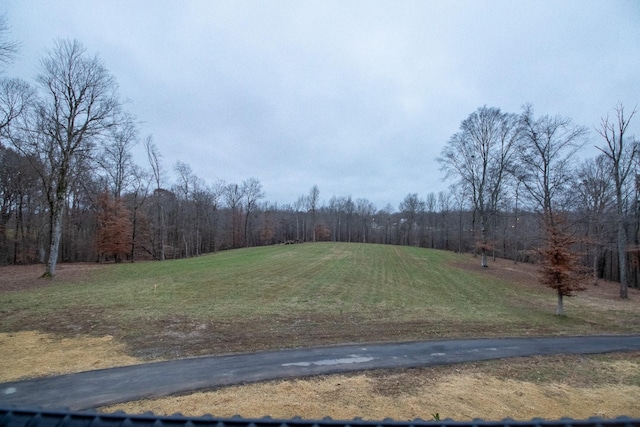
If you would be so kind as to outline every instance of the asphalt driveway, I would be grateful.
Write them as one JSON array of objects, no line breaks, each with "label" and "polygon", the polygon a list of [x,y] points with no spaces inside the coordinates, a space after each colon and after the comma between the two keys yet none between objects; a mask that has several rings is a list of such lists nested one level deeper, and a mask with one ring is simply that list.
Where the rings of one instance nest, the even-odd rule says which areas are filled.
[{"label": "asphalt driveway", "polygon": [[640,350],[640,336],[603,336],[450,340],[366,345],[349,345],[182,359],[100,370],[0,384],[0,404],[32,408],[66,408],[72,410],[81,410],[146,398],[158,397],[260,381],[385,368],[410,368],[523,356],[565,354],[589,354]]}]

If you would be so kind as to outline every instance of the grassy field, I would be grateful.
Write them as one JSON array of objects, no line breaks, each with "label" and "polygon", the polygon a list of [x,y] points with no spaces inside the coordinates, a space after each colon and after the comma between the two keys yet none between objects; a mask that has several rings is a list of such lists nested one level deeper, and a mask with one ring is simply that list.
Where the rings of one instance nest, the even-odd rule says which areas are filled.
[{"label": "grassy field", "polygon": [[[377,342],[460,337],[637,333],[640,328],[639,291],[632,288],[629,301],[619,300],[617,284],[603,282],[566,301],[567,317],[555,317],[555,294],[537,284],[536,267],[498,260],[482,270],[478,259],[465,255],[408,247],[334,243],[321,243],[241,249],[184,260],[112,265],[61,265],[56,280],[40,279],[41,266],[0,267],[0,381],[110,367],[166,358],[353,342]],[[459,420],[545,417],[640,416],[640,352],[613,355],[536,357],[413,370],[389,370],[250,385],[152,401],[142,401],[106,409],[139,412],[232,415],[350,419],[354,417],[408,419],[419,417],[429,419],[433,413]]]},{"label": "grassy field", "polygon": [[195,258],[172,261],[108,265],[72,279],[59,278],[49,283],[41,278],[37,288],[3,293],[0,303],[0,332],[34,330],[68,337],[82,335],[102,336],[109,335],[126,344],[131,356],[150,359],[350,342],[397,341],[448,337],[625,333],[637,332],[640,321],[640,311],[634,303],[601,296],[579,296],[567,302],[568,317],[554,317],[555,296],[552,291],[536,285],[535,271],[522,265],[516,274],[509,263],[495,264],[485,270],[474,268],[477,261],[469,256],[410,247],[365,244],[317,243],[239,249]]}]

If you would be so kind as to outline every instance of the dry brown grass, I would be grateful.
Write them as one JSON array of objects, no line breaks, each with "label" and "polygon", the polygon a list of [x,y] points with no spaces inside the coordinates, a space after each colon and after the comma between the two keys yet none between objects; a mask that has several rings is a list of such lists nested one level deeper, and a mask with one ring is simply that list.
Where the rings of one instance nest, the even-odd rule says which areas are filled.
[{"label": "dry brown grass", "polygon": [[[308,419],[320,419],[329,415],[332,419],[348,420],[358,417],[374,420],[389,418],[397,420],[430,419],[437,412],[441,418],[464,420],[479,418],[487,420],[500,420],[506,418],[527,420],[538,417],[553,419],[564,417],[583,419],[594,416],[610,418],[625,415],[640,418],[640,385],[612,383],[589,386],[575,386],[560,382],[544,382],[540,383],[503,378],[490,374],[451,367],[435,369],[440,374],[436,380],[428,369],[400,373],[341,375],[231,387],[215,391],[183,396],[135,402],[102,409],[106,412],[121,410],[131,413],[151,412],[167,415],[177,413],[195,416],[207,414],[223,417],[238,415],[251,418],[258,418],[268,415],[274,418],[288,418],[299,416]],[[640,370],[640,358],[636,355],[635,361],[594,361],[615,375],[632,375]]]},{"label": "dry brown grass", "polygon": [[0,333],[0,382],[5,382],[28,378],[77,372],[140,363],[138,359],[126,355],[123,345],[117,342],[110,336],[95,338],[90,337],[76,338],[61,338],[33,331],[11,333]]}]

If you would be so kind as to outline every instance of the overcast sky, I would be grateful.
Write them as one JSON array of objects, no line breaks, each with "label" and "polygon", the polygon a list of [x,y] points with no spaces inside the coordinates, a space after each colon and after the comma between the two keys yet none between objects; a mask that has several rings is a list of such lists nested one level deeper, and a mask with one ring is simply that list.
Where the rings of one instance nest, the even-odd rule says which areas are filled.
[{"label": "overcast sky", "polygon": [[[483,105],[518,114],[523,104],[532,103],[537,115],[562,115],[592,130],[585,156],[595,154],[593,146],[602,143],[594,128],[620,101],[630,110],[640,103],[640,0],[564,1],[282,1],[24,0],[2,2],[0,13],[6,13],[11,38],[22,43],[20,55],[3,75],[34,81],[43,52],[57,39],[75,39],[100,58],[119,83],[121,96],[129,101],[126,108],[138,118],[142,137],[151,134],[162,155],[163,168],[171,172],[176,161],[187,163],[207,184],[219,180],[239,183],[251,177],[260,180],[269,202],[292,203],[317,183],[323,203],[334,195],[369,199],[380,209],[389,204],[395,209],[409,192],[421,196],[447,189],[436,159],[463,119]],[[640,137],[640,115],[630,130]],[[148,168],[146,159],[138,149],[137,163]]]}]

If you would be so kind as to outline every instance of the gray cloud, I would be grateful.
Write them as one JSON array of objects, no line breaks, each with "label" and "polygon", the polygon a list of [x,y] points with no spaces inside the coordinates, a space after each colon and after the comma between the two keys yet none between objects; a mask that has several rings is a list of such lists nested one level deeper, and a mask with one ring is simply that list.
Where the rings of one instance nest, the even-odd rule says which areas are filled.
[{"label": "gray cloud", "polygon": [[[351,1],[269,2],[239,1],[89,1],[85,2],[25,0],[5,6],[13,37],[23,44],[23,56],[4,74],[31,79],[37,72],[38,59],[55,38],[75,38],[101,57],[120,84],[122,96],[130,100],[129,109],[142,121],[141,134],[152,134],[169,171],[177,159],[190,164],[194,172],[208,183],[220,179],[238,182],[253,176],[262,182],[268,200],[291,204],[317,183],[324,201],[335,195],[369,199],[382,209],[388,202],[395,208],[407,193],[425,193],[447,189],[435,160],[443,146],[468,114],[484,104],[517,113],[523,103],[532,103],[539,114],[560,114],[593,129],[619,100],[631,108],[640,101],[640,6],[634,1]],[[592,145],[600,142],[594,132]]]}]

